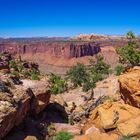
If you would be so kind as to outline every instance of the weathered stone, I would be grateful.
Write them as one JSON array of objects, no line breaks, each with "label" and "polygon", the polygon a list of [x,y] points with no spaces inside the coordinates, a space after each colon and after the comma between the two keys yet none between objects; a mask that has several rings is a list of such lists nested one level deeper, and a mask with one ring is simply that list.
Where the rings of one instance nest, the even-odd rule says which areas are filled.
[{"label": "weathered stone", "polygon": [[[22,86],[19,85],[14,88],[16,89],[11,89],[10,87],[10,91],[12,95],[12,96],[6,93],[0,93],[0,139],[4,136],[15,126],[19,125],[27,115],[29,113],[33,113],[31,112],[37,113],[41,112],[48,104],[49,103],[50,93],[48,93],[47,87],[46,83],[44,83],[40,81],[36,81],[30,89],[27,85],[26,87],[24,81]],[[30,82],[32,82],[31,80]]]},{"label": "weathered stone", "polygon": [[94,126],[91,127],[85,131],[85,135],[87,135],[93,133],[95,131],[99,131],[100,133],[100,130]]},{"label": "weathered stone", "polygon": [[123,74],[119,77],[120,87],[120,92],[124,101],[126,102],[124,103],[127,103],[133,106],[138,107],[140,108],[140,95],[139,97],[140,89],[140,67],[134,67],[134,68],[129,70],[129,71],[124,74]]},{"label": "weathered stone", "polygon": [[134,136],[140,135],[140,122],[139,124],[140,120],[140,116],[138,116],[136,117],[131,119],[119,124],[118,125],[117,127],[119,132],[123,135],[127,135]]},{"label": "weathered stone", "polygon": [[54,123],[54,126],[56,130],[56,132],[62,131],[66,131],[72,133],[74,135],[80,135],[81,134],[81,130],[80,126],[76,125],[65,124],[59,123]]},{"label": "weathered stone", "polygon": [[[91,116],[90,116],[88,124],[90,125],[93,124],[97,124],[95,125],[102,127],[100,128],[109,129],[116,128],[118,124],[126,121],[129,119],[134,118],[132,117],[140,115],[140,110],[136,108],[126,104],[116,102],[112,102],[108,101],[98,107],[94,110],[91,112]],[[99,121],[96,121],[97,120]]]}]

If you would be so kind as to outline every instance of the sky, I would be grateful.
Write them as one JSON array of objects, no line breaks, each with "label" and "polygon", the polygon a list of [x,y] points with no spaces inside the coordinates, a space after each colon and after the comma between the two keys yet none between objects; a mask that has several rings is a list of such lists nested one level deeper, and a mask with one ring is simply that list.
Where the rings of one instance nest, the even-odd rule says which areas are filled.
[{"label": "sky", "polygon": [[91,33],[117,35],[122,35],[131,30],[137,34],[140,34],[140,0],[0,0],[0,37],[33,37],[56,36],[73,36],[77,35],[81,33]]}]

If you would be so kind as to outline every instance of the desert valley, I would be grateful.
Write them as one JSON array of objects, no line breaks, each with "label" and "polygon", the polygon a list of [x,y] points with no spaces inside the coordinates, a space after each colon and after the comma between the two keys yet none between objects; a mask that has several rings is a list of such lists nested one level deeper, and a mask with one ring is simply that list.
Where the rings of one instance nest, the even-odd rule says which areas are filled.
[{"label": "desert valley", "polygon": [[57,37],[35,38],[14,38],[0,39],[0,120],[0,139],[5,140],[87,140],[140,140],[140,95],[140,52],[139,48],[140,44],[140,38],[132,32],[128,32],[126,36],[118,36],[91,34],[83,34],[73,37],[61,38]]}]

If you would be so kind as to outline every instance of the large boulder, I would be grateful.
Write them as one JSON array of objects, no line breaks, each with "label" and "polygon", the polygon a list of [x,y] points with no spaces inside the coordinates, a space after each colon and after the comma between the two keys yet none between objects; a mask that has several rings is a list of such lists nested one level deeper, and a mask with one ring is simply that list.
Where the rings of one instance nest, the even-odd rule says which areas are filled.
[{"label": "large boulder", "polygon": [[39,113],[48,105],[50,97],[50,93],[48,91],[47,85],[46,83],[42,83],[42,81],[34,81],[29,80],[28,82],[30,81],[30,85],[33,85],[31,86],[27,86],[24,80],[23,85],[15,85],[15,88],[7,87],[9,89],[5,92],[0,92],[0,139],[6,135],[13,127],[19,125],[27,115],[28,113],[32,113],[36,114]]},{"label": "large boulder", "polygon": [[122,123],[118,124],[118,130],[122,135],[126,135],[135,136],[140,135],[140,123],[139,125],[140,120],[140,116],[136,116],[138,117],[133,118]]},{"label": "large boulder", "polygon": [[101,81],[96,84],[96,88],[94,90],[94,98],[99,98],[100,96],[107,95],[105,96],[109,95],[113,95],[113,96],[117,93],[119,92],[119,86],[118,77],[116,76],[110,75],[112,76],[110,76],[107,78]]},{"label": "large boulder", "polygon": [[124,101],[126,102],[124,103],[127,103],[133,106],[138,107],[140,108],[140,67],[134,67],[124,74],[123,74],[119,77],[120,87],[120,92]]},{"label": "large boulder", "polygon": [[117,125],[120,123],[122,123],[130,119],[139,115],[140,115],[140,110],[136,108],[126,104],[117,102],[106,101],[105,103],[99,106],[94,110],[91,112],[91,116],[90,117],[87,124],[91,126],[91,125],[96,124],[94,125],[100,128],[102,128],[106,130],[114,128],[117,128]]}]

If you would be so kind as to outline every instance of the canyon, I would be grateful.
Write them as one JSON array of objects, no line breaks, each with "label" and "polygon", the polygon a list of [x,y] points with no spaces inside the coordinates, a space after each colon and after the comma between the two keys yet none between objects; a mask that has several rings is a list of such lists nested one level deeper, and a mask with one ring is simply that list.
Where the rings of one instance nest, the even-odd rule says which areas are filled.
[{"label": "canyon", "polygon": [[97,35],[86,35],[86,40],[84,35],[84,39],[71,38],[67,39],[68,40],[62,38],[59,40],[58,38],[52,39],[31,39],[19,40],[21,39],[0,40],[0,51],[8,50],[9,51],[15,55],[15,56],[20,57],[24,60],[35,62],[39,64],[40,68],[40,69],[43,73],[47,74],[51,72],[57,73],[63,75],[64,75],[69,68],[79,62],[80,63],[84,63],[82,64],[88,65],[90,59],[94,59],[95,54],[102,54],[104,57],[105,61],[109,64],[114,68],[117,64],[118,60],[118,57],[116,53],[116,47],[120,47],[126,44],[126,40],[119,37],[117,38],[118,37],[105,36],[105,37]]},{"label": "canyon", "polygon": [[[56,95],[51,93],[49,79],[49,75],[43,75],[50,73],[57,73],[63,75],[65,74],[67,70],[78,62],[89,65],[89,59],[94,59],[97,54],[100,54],[104,56],[104,60],[114,68],[118,62],[118,56],[115,49],[126,44],[126,40],[117,39],[101,36],[101,39],[97,35],[94,42],[92,38],[96,36],[87,36],[86,39],[81,39],[82,35],[79,40],[72,40],[74,39],[64,40],[28,40],[0,40],[0,50],[1,54],[0,65],[0,139],[7,140],[48,140],[54,137],[59,131],[66,131],[70,133],[74,136],[73,140],[86,140],[99,139],[104,140],[108,139],[113,140],[117,140],[124,136],[129,135],[132,137],[138,137],[140,133],[139,127],[140,103],[139,95],[140,67],[134,67],[129,69],[119,76],[110,73],[105,79],[96,83],[96,87],[92,90],[84,92],[81,87],[71,88],[61,94]],[[17,66],[22,66],[22,70],[18,69],[19,79],[15,78],[17,75],[12,76],[13,69],[10,65],[11,60],[14,60],[17,64]],[[32,68],[38,70],[38,64],[40,69],[44,74],[40,73],[37,79],[32,80],[32,76],[28,76],[23,72],[32,72]],[[86,41],[89,37],[91,40]],[[95,94],[91,97],[92,92]]]}]

